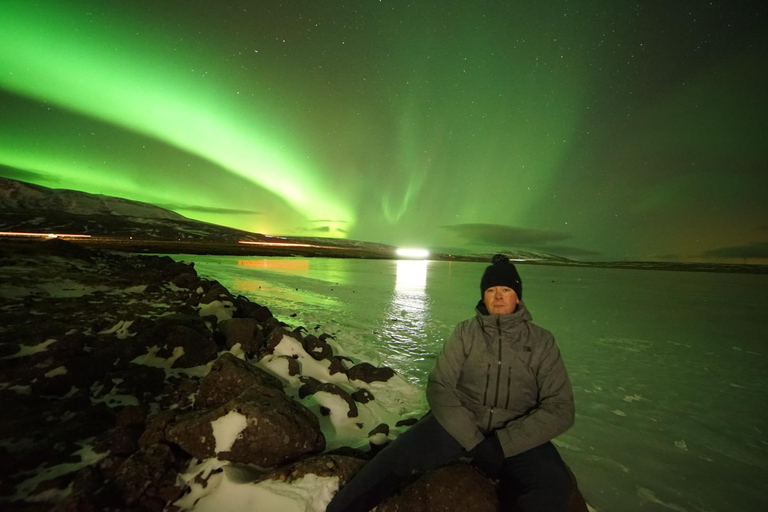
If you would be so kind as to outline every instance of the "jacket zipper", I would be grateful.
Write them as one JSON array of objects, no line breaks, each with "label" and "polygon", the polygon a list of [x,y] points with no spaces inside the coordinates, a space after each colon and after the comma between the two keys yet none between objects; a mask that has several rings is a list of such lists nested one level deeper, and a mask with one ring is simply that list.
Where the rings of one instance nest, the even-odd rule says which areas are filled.
[{"label": "jacket zipper", "polygon": [[486,382],[484,394],[483,405],[487,405],[487,399],[489,386],[490,376],[491,367],[491,363],[488,364],[486,379]]},{"label": "jacket zipper", "polygon": [[505,405],[505,409],[509,409],[509,403],[511,391],[511,381],[512,367],[510,366],[508,370],[508,379],[507,392],[507,396]]},{"label": "jacket zipper", "polygon": [[[499,394],[501,373],[502,361],[502,334],[500,322],[500,317],[496,317],[499,338],[498,339],[498,352],[497,373],[495,394],[493,407],[491,406],[489,417],[487,430],[491,431],[492,419],[493,421],[494,408],[498,403],[498,398]],[[490,363],[489,365],[489,371],[490,369]],[[486,390],[487,392],[487,385]]]}]

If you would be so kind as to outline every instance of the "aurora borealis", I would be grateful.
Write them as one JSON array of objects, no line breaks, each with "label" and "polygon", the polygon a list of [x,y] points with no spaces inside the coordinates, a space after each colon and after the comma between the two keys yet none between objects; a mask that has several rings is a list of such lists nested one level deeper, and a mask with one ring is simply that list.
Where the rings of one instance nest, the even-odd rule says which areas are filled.
[{"label": "aurora borealis", "polygon": [[261,2],[233,1],[34,2],[7,0],[0,5],[0,175],[46,186],[113,195],[168,207],[189,217],[268,234],[341,237],[394,244],[465,250],[530,249],[581,259],[768,260],[768,146],[765,134],[768,100],[764,90],[767,49],[766,9],[758,2],[615,2],[610,0],[534,2]]}]

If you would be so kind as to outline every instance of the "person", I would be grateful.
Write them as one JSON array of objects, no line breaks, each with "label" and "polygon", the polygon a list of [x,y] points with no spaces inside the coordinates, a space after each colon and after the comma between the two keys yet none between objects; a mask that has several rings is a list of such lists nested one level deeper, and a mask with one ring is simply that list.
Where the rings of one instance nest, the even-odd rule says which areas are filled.
[{"label": "person", "polygon": [[482,275],[480,287],[481,298],[476,307],[476,316],[458,324],[444,346],[429,377],[426,392],[431,411],[416,424],[376,455],[329,503],[326,512],[367,512],[395,491],[414,474],[442,466],[461,458],[471,458],[472,463],[488,476],[498,480],[502,499],[513,499],[515,509],[524,512],[564,512],[573,489],[567,468],[551,441],[574,424],[575,409],[572,390],[567,372],[552,334],[531,322],[532,318],[522,301],[523,289],[518,271],[505,255],[496,254]]}]

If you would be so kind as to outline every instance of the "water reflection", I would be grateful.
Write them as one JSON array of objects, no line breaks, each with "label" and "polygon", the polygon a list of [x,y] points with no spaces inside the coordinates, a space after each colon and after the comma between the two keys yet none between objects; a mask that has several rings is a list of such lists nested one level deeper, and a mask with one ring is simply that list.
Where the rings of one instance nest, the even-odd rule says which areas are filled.
[{"label": "water reflection", "polygon": [[426,289],[429,262],[414,260],[397,260],[395,289],[392,294],[383,325],[382,333],[390,351],[389,364],[401,368],[416,367],[430,354],[425,349],[426,332],[425,328],[429,315],[429,302]]},{"label": "water reflection", "polygon": [[423,297],[426,286],[427,272],[428,261],[410,260],[397,260],[397,266],[395,292],[396,297],[399,295],[405,296],[411,294]]},{"label": "water reflection", "polygon": [[303,275],[307,275],[310,268],[310,263],[309,259],[260,259],[256,260],[250,259],[248,260],[238,260],[238,265],[287,273]]}]

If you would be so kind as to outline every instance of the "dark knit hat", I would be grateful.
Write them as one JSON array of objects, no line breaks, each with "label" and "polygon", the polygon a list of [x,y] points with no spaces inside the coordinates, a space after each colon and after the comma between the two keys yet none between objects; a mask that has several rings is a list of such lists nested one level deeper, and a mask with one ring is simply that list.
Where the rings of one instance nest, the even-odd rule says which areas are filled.
[{"label": "dark knit hat", "polygon": [[514,289],[519,299],[522,300],[522,281],[515,266],[510,261],[508,257],[502,254],[495,254],[492,258],[492,265],[486,267],[481,280],[480,289],[482,298],[486,289],[495,286],[504,286]]}]

